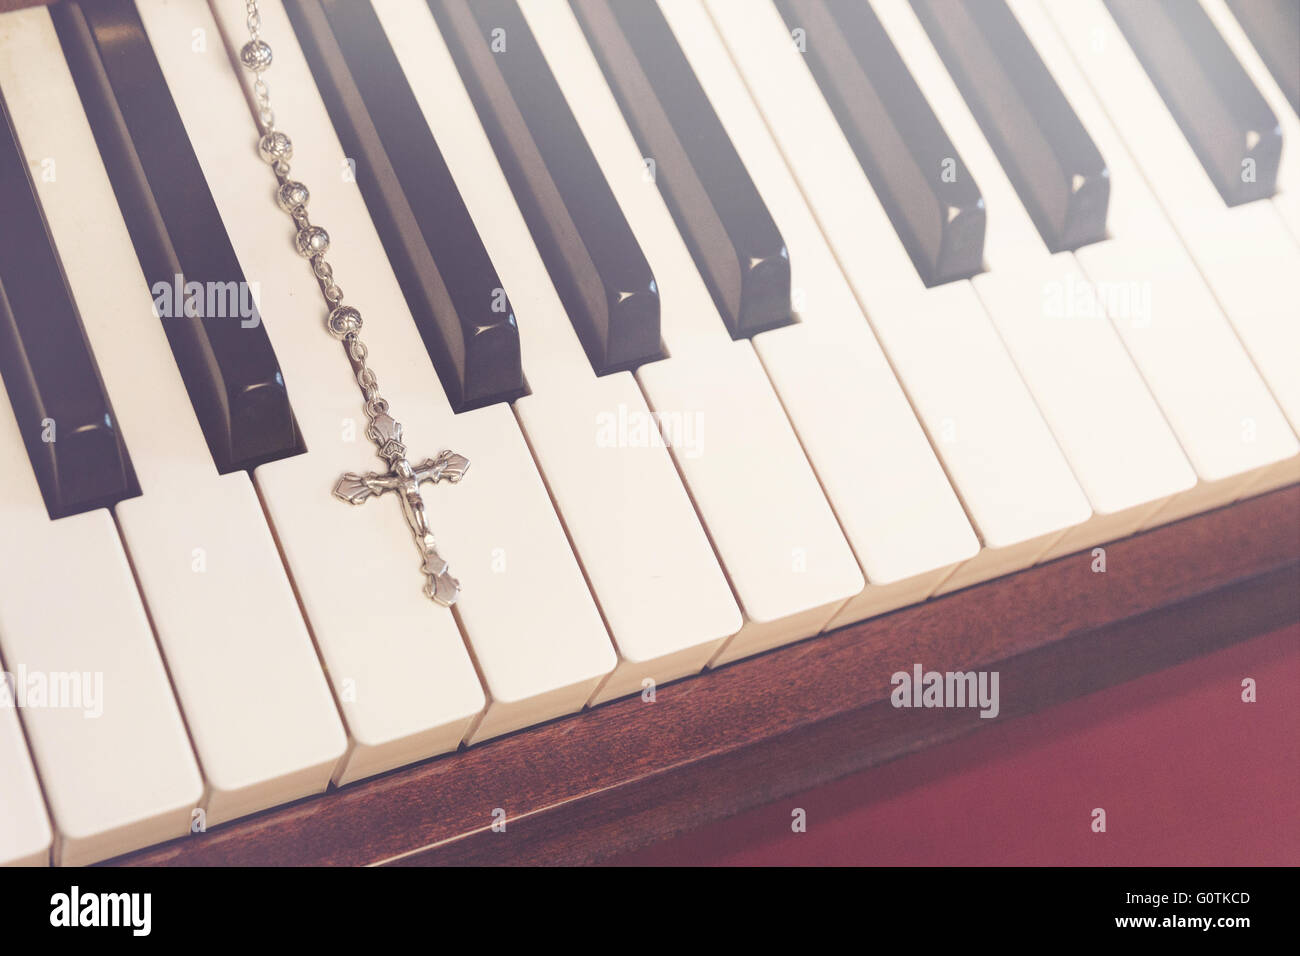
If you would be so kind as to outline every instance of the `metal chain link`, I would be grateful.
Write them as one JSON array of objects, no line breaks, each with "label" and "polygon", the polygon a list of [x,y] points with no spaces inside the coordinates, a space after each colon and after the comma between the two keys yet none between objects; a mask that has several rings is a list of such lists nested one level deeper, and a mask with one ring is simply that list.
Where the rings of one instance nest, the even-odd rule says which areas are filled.
[{"label": "metal chain link", "polygon": [[319,282],[323,296],[333,305],[337,305],[342,302],[343,294],[341,287],[336,284],[333,278],[333,268],[322,256],[316,256],[311,259],[314,272]]},{"label": "metal chain link", "polygon": [[[258,70],[253,88],[257,104],[258,117],[264,132],[272,132],[275,127],[275,118],[270,106],[269,89],[261,75],[264,70]],[[252,44],[260,41],[261,19],[256,0],[246,0],[246,22]]]}]

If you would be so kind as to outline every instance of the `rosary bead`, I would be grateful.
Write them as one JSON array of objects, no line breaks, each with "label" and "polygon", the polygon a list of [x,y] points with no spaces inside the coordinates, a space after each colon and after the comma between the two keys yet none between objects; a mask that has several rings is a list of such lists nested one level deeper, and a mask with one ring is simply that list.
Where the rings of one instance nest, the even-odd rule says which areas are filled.
[{"label": "rosary bead", "polygon": [[262,40],[251,40],[241,48],[239,57],[243,66],[251,72],[261,72],[268,68],[272,61],[272,52],[270,46]]},{"label": "rosary bead", "polygon": [[277,201],[281,208],[288,212],[292,212],[299,207],[305,207],[309,199],[309,191],[303,183],[295,181],[288,181],[280,185],[277,191]]},{"label": "rosary bead", "polygon": [[318,255],[322,255],[328,251],[330,242],[328,232],[319,226],[308,226],[298,231],[296,238],[296,244],[298,252],[307,259]]},{"label": "rosary bead", "polygon": [[288,136],[282,132],[276,131],[267,133],[260,138],[258,145],[259,153],[266,162],[274,164],[291,159],[293,154],[292,142]]},{"label": "rosary bead", "polygon": [[352,334],[359,332],[362,326],[362,318],[358,310],[350,306],[339,306],[331,311],[327,321],[327,327],[331,335],[337,339],[342,340]]}]

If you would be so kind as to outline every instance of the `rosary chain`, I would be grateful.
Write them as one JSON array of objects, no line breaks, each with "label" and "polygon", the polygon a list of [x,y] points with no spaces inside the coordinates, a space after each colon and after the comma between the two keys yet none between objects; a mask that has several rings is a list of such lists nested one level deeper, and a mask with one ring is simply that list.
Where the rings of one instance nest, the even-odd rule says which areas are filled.
[{"label": "rosary chain", "polygon": [[239,57],[241,64],[255,75],[253,90],[258,118],[262,133],[258,143],[259,153],[271,166],[280,184],[276,194],[277,203],[291,218],[297,230],[295,241],[299,253],[308,258],[322,294],[331,310],[326,324],[330,334],[343,343],[363,397],[365,410],[371,420],[388,413],[388,402],[381,396],[375,372],[367,365],[368,349],[360,338],[362,319],[358,309],[343,305],[343,289],[335,282],[333,269],[323,256],[329,247],[329,235],[322,227],[312,225],[307,209],[309,192],[306,186],[290,178],[290,161],[293,152],[290,138],[276,129],[269,91],[263,75],[272,63],[271,47],[261,39],[261,18],[257,0],[246,0],[246,22],[250,39],[241,49]]},{"label": "rosary chain", "polygon": [[274,172],[278,182],[276,202],[290,217],[296,230],[294,241],[298,253],[309,261],[329,311],[325,324],[330,334],[342,343],[368,415],[367,435],[388,465],[387,475],[346,473],[336,483],[333,495],[355,505],[371,496],[394,490],[402,500],[404,514],[421,556],[421,569],[426,578],[424,594],[446,608],[455,603],[461,589],[438,550],[426,516],[420,490],[421,482],[459,481],[469,466],[469,460],[446,449],[435,458],[414,465],[408,460],[400,423],[391,417],[387,400],[382,397],[376,375],[368,364],[368,350],[360,337],[362,318],[357,308],[343,304],[344,295],[325,256],[331,243],[327,231],[311,222],[307,209],[310,194],[305,184],[290,178],[290,161],[294,153],[291,139],[276,128],[268,88],[263,76],[273,60],[270,46],[261,38],[261,19],[257,0],[246,0],[246,22],[250,39],[239,49],[239,62],[256,76],[252,85],[260,131],[257,150]]}]

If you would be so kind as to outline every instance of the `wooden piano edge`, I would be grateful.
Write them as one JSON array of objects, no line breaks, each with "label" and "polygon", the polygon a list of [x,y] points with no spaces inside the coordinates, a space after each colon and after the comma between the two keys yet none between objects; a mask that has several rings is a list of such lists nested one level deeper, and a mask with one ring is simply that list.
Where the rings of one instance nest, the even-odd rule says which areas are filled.
[{"label": "wooden piano edge", "polygon": [[[888,699],[890,674],[919,662],[928,670],[999,670],[1002,714],[1008,720],[1161,669],[1300,619],[1300,486],[1293,486],[1107,545],[1105,573],[1094,573],[1092,554],[1080,553],[658,688],[655,702],[626,699],[116,859],[118,865],[222,865],[592,863],[992,724],[972,710],[894,709]],[[505,833],[490,830],[496,807],[508,813]]]}]

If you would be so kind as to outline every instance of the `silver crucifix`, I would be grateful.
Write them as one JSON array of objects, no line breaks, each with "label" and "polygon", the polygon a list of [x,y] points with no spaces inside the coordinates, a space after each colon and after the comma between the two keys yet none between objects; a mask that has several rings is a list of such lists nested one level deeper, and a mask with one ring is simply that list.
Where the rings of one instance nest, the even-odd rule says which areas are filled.
[{"label": "silver crucifix", "polygon": [[439,553],[425,515],[420,486],[423,482],[459,482],[469,467],[469,459],[449,451],[443,451],[435,458],[413,465],[406,459],[406,449],[402,442],[402,426],[384,412],[372,418],[367,432],[378,447],[378,455],[389,463],[389,473],[346,473],[337,482],[333,493],[341,499],[355,505],[390,491],[397,492],[423,561],[422,569],[426,576],[425,594],[439,604],[448,607],[455,603],[460,591],[460,583],[450,574],[448,564]]}]

